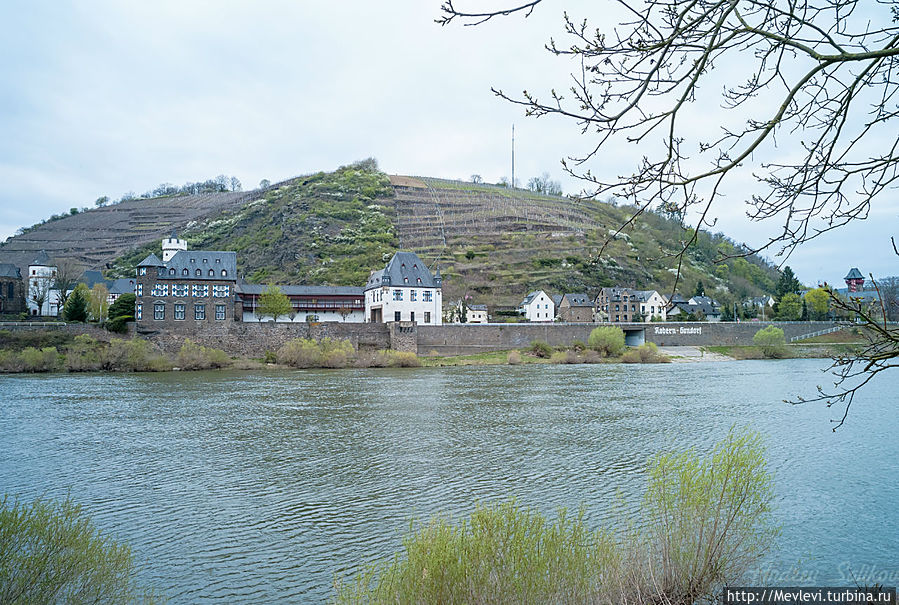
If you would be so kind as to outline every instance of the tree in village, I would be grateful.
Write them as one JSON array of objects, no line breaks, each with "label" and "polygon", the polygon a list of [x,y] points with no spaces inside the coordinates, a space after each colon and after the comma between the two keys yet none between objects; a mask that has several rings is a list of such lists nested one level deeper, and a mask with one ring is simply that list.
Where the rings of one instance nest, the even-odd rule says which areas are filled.
[{"label": "tree in village", "polygon": [[804,297],[804,300],[807,305],[809,310],[810,318],[814,320],[820,320],[825,319],[829,310],[830,302],[830,294],[824,288],[815,288],[807,292]]},{"label": "tree in village", "polygon": [[108,298],[109,292],[104,283],[97,283],[91,288],[90,292],[88,309],[91,320],[101,323],[105,322],[107,318],[109,305]]},{"label": "tree in village", "polygon": [[705,296],[705,291],[704,286],[702,280],[698,281],[694,291],[694,296]]},{"label": "tree in village", "polygon": [[[696,224],[686,228],[678,260],[678,279],[686,251],[696,242],[699,228],[712,226],[724,198],[751,178],[757,181],[746,201],[749,219],[777,223],[776,229],[759,247],[746,247],[745,254],[766,250],[785,255],[801,244],[869,214],[873,204],[886,198],[899,178],[899,113],[894,109],[899,80],[899,1],[860,3],[854,0],[804,1],[713,0],[675,4],[666,0],[624,0],[595,4],[598,22],[565,12],[562,18],[565,42],[549,39],[548,52],[574,60],[566,88],[551,88],[544,94],[525,90],[519,97],[494,89],[496,95],[523,107],[529,116],[555,115],[575,122],[586,136],[584,150],[562,160],[567,173],[583,182],[586,196],[616,195],[637,208],[622,230],[648,210],[661,207],[692,218]],[[818,400],[851,405],[849,378],[890,369],[899,355],[899,330],[872,324],[873,344],[859,354],[834,362],[841,380],[835,393],[822,393]],[[472,0],[460,9],[453,0],[445,0],[438,22],[444,25],[459,21],[472,26],[501,16],[533,14],[544,0],[529,0],[483,10]],[[640,146],[633,170],[593,172],[590,168],[618,155],[629,145]],[[859,316],[876,323],[875,316],[863,309]],[[781,297],[800,288],[783,287]],[[834,297],[831,303],[836,310],[842,303]]]},{"label": "tree in village", "polygon": [[289,299],[276,285],[270,284],[262,293],[259,298],[259,302],[256,311],[257,318],[271,317],[273,321],[277,321],[279,317],[291,315],[293,308]]},{"label": "tree in village", "polygon": [[56,261],[56,275],[51,289],[57,290],[60,312],[65,306],[69,295],[76,285],[83,274],[83,267],[71,259],[63,259]]},{"label": "tree in village", "polygon": [[780,276],[775,288],[775,297],[778,301],[785,295],[789,293],[798,293],[798,291],[802,289],[802,285],[795,276],[792,270],[789,266],[786,266]]},{"label": "tree in village", "polygon": [[85,284],[79,283],[73,290],[67,299],[63,308],[63,318],[67,321],[84,322],[88,320],[88,315],[90,292]]}]

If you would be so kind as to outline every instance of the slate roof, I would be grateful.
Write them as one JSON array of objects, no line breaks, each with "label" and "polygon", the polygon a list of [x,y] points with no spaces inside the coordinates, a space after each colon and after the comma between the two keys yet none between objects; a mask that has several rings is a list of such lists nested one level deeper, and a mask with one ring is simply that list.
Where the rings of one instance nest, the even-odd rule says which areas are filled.
[{"label": "slate roof", "polygon": [[487,305],[483,304],[477,304],[473,305],[469,305],[468,307],[470,310],[477,311],[482,311],[486,312],[487,310]]},{"label": "slate roof", "polygon": [[562,298],[568,301],[569,305],[572,307],[593,307],[592,302],[585,293],[566,293]]},{"label": "slate roof", "polygon": [[[175,277],[181,277],[183,269],[188,269],[188,276],[192,279],[200,278],[222,280],[220,279],[236,280],[237,273],[236,266],[236,252],[195,250],[197,251],[179,251],[164,265],[168,270],[175,268]],[[195,269],[201,269],[201,276],[195,276]],[[214,275],[207,275],[210,268],[214,271]],[[221,270],[227,271],[226,275],[222,275]]]},{"label": "slate roof", "polygon": [[18,267],[10,263],[0,263],[0,277],[9,278],[21,278],[21,273]]},{"label": "slate roof", "polygon": [[106,280],[103,276],[101,271],[95,270],[84,271],[79,281],[85,284],[90,290],[95,284],[102,283],[108,288],[113,284],[112,280]]},{"label": "slate roof", "polygon": [[541,290],[531,292],[527,295],[519,306],[522,307],[528,305],[540,294],[544,292]]},{"label": "slate roof", "polygon": [[439,279],[439,267],[433,276],[425,264],[414,252],[396,252],[384,269],[372,273],[369,278],[364,289],[366,290],[383,286],[398,287],[437,288],[441,287],[436,280]]},{"label": "slate roof", "polygon": [[120,278],[113,281],[111,286],[109,286],[109,292],[112,294],[117,294],[134,293],[136,280],[133,278]]},{"label": "slate roof", "polygon": [[553,302],[556,307],[560,306],[561,303],[564,297],[564,295],[560,295],[556,294],[558,295],[554,295],[551,297]]},{"label": "slate roof", "polygon": [[606,293],[610,302],[620,302],[622,295],[626,295],[635,299],[635,301],[642,302],[647,302],[652,295],[658,291],[654,290],[635,290],[628,288],[609,287],[611,288],[603,288],[602,291]]},{"label": "slate roof", "polygon": [[146,258],[137,265],[138,267],[145,266],[150,266],[157,267],[164,266],[164,264],[154,253],[150,253]]},{"label": "slate roof", "polygon": [[41,250],[39,254],[35,257],[31,264],[34,266],[50,266],[50,258],[44,250]]},{"label": "slate roof", "polygon": [[[282,293],[288,296],[332,296],[336,295],[349,296],[357,296],[361,297],[365,294],[363,288],[359,287],[304,285],[284,285],[278,287]],[[249,294],[260,295],[269,287],[266,285],[242,283],[238,283],[236,290],[238,294]]]},{"label": "slate roof", "polygon": [[865,279],[857,267],[853,267],[844,279],[844,280],[857,279]]}]

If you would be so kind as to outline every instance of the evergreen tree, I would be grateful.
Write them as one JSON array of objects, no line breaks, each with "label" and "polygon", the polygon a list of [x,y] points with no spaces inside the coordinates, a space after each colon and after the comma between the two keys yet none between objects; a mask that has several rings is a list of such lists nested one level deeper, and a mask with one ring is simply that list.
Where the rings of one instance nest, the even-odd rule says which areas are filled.
[{"label": "evergreen tree", "polygon": [[63,309],[63,316],[66,321],[84,322],[87,321],[90,292],[83,283],[77,285],[71,294],[67,299]]},{"label": "evergreen tree", "polygon": [[795,294],[802,289],[802,285],[795,276],[792,270],[789,266],[785,266],[780,278],[776,286],[775,297],[779,302],[785,294],[791,293]]},{"label": "evergreen tree", "polygon": [[694,292],[693,296],[705,296],[704,286],[702,280],[698,281],[696,286]]}]

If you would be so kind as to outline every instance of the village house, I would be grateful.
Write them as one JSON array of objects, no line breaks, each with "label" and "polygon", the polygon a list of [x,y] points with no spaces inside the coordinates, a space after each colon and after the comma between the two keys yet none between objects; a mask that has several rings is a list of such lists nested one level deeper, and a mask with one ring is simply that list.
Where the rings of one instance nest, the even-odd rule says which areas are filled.
[{"label": "village house", "polygon": [[6,314],[19,313],[25,312],[27,308],[25,289],[25,284],[19,268],[12,264],[8,263],[0,263],[0,313]]},{"label": "village house", "polygon": [[686,301],[680,296],[673,297],[667,313],[668,320],[677,321],[685,321],[690,314],[694,318],[706,321],[713,322],[717,322],[721,320],[721,312],[719,303],[708,296],[695,296]]},{"label": "village house", "polygon": [[554,320],[555,316],[555,306],[553,300],[542,290],[530,292],[521,303],[518,308],[519,313],[525,317],[529,322],[550,322]]},{"label": "village house", "polygon": [[595,301],[596,314],[605,318],[604,320],[613,323],[636,322],[651,322],[655,316],[657,321],[665,321],[667,317],[667,300],[655,290],[640,290],[616,287],[607,287],[601,289]]},{"label": "village house", "polygon": [[557,306],[557,311],[558,317],[561,321],[575,323],[591,323],[593,320],[593,303],[586,293],[567,293],[562,296],[560,301]]},{"label": "village house", "polygon": [[474,324],[484,324],[488,323],[488,315],[487,306],[482,304],[468,305],[467,318],[467,323]]},{"label": "village house", "polygon": [[438,267],[433,275],[420,258],[412,252],[396,252],[384,269],[372,272],[364,289],[365,313],[366,321],[372,323],[383,323],[395,321],[410,321],[425,325],[442,325],[442,280]]}]

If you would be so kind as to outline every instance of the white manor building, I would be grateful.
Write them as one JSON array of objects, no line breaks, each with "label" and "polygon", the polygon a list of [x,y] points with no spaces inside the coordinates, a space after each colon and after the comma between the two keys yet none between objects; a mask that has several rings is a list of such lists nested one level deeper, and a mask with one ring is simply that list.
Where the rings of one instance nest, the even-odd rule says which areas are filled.
[{"label": "white manor building", "polygon": [[555,304],[551,297],[542,290],[538,290],[528,294],[519,306],[519,311],[529,322],[552,322],[555,318]]},{"label": "white manor building", "polygon": [[[56,281],[58,268],[50,259],[46,252],[41,250],[29,266],[25,294],[29,314],[37,316],[58,316],[60,311],[60,292],[56,287]],[[40,307],[38,301],[42,302]]]},{"label": "white manor building", "polygon": [[397,321],[411,321],[423,325],[442,325],[442,281],[438,267],[433,275],[418,256],[411,252],[396,252],[384,269],[372,272],[365,287],[365,322],[382,323]]}]

